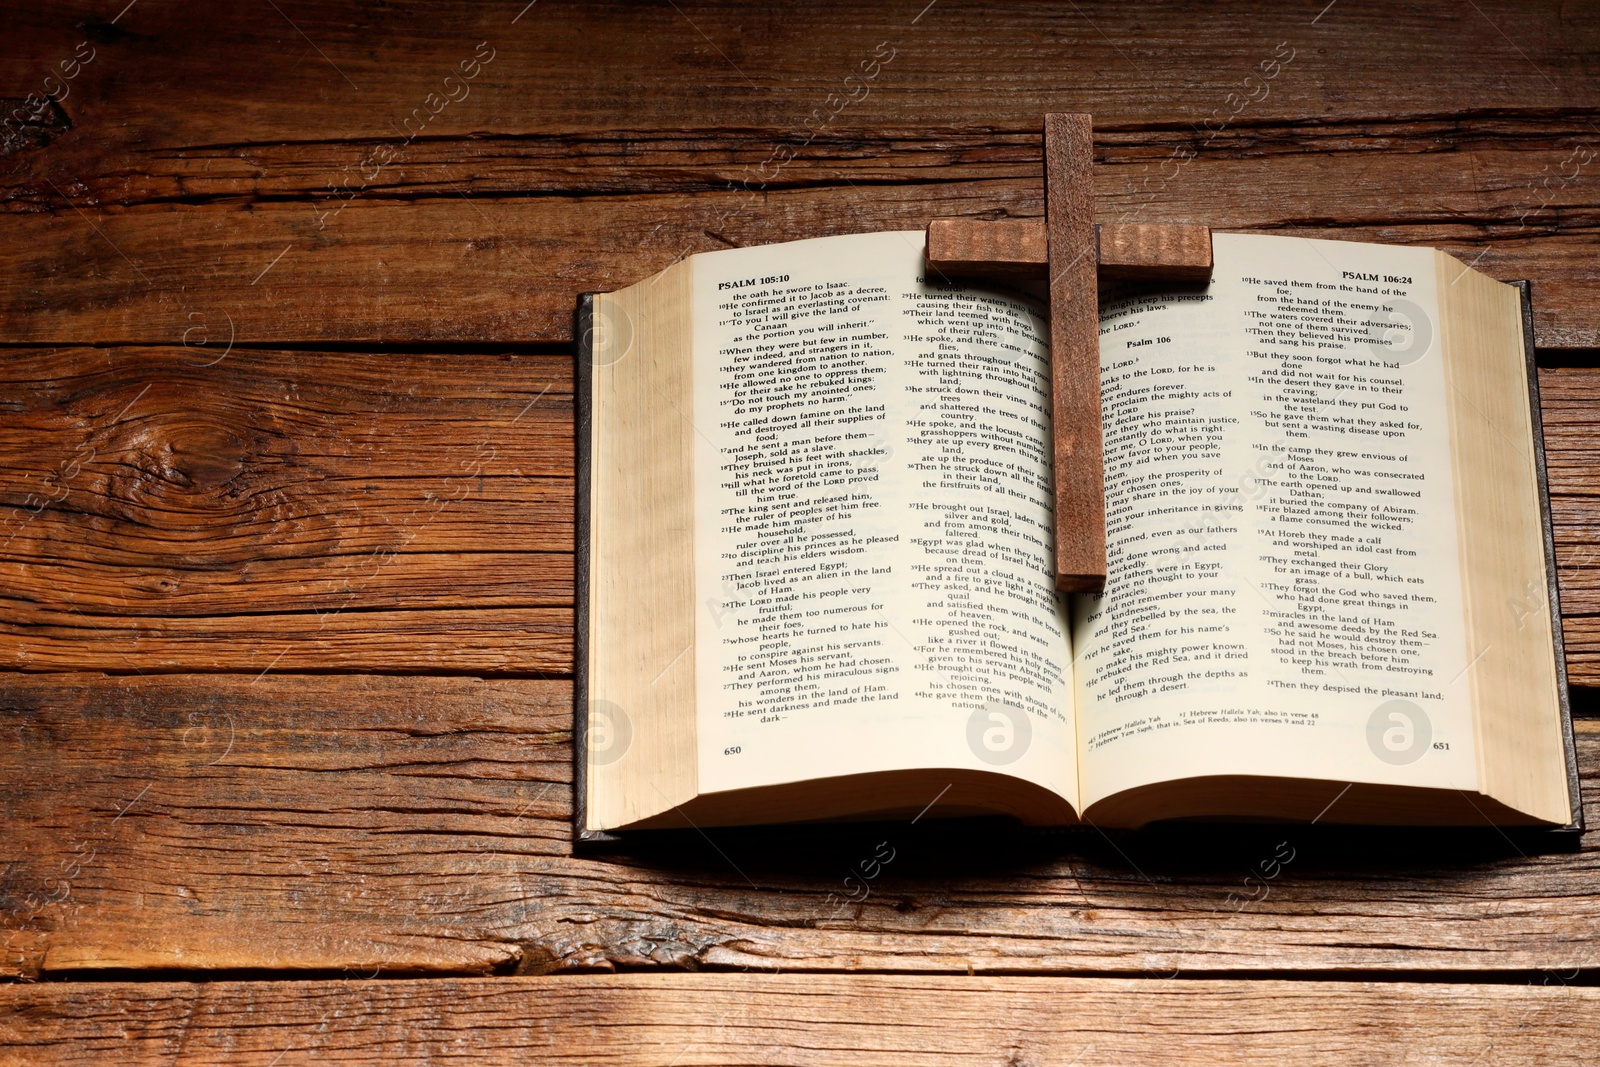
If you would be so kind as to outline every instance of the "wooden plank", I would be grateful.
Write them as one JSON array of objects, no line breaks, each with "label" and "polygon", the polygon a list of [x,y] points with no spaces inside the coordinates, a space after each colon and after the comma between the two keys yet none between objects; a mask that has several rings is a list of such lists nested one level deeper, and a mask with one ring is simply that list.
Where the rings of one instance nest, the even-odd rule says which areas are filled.
[{"label": "wooden plank", "polygon": [[[1297,860],[1256,899],[1246,880],[1281,839],[1244,833],[1063,842],[933,826],[894,837],[905,858],[857,905],[837,901],[866,830],[730,835],[580,861],[565,850],[568,690],[552,681],[258,676],[259,670],[565,672],[570,650],[570,411],[490,457],[458,450],[505,402],[536,398],[511,373],[469,397],[487,356],[430,375],[424,347],[565,342],[572,292],[613,287],[698,248],[924,222],[930,214],[1041,215],[1038,142],[1021,135],[1047,109],[1093,109],[1104,123],[1106,221],[1204,220],[1243,229],[1445,244],[1499,276],[1535,278],[1543,344],[1593,348],[1600,340],[1596,170],[1581,158],[1599,91],[1589,71],[1600,28],[1557,5],[1292,10],[1255,2],[1192,14],[1177,4],[1012,11],[984,4],[902,11],[813,2],[773,11],[729,5],[499,9],[452,1],[425,12],[299,1],[270,13],[226,7],[39,5],[8,14],[0,96],[23,97],[83,39],[100,47],[66,99],[16,137],[0,133],[0,206],[16,223],[1,255],[0,324],[7,345],[155,342],[207,372],[140,378],[117,351],[95,354],[148,396],[92,380],[78,351],[2,391],[0,502],[31,514],[0,557],[4,664],[25,669],[244,670],[224,677],[4,677],[0,697],[0,903],[8,971],[24,977],[277,969],[362,975],[717,967],[1264,972],[1273,969],[1486,971],[1547,986],[1293,983],[849,979],[589,979],[134,987],[94,982],[0,989],[0,1046],[29,1058],[290,1061],[289,1051],[379,1060],[489,1058],[748,1060],[748,1040],[787,1043],[786,1058],[1112,1062],[1159,1060],[1388,1061],[1387,1043],[1451,1062],[1583,1060],[1594,1041],[1592,993],[1539,966],[1595,967],[1595,851],[1524,857],[1504,838],[1313,833],[1294,838]],[[1600,593],[1590,380],[1556,378],[1553,474],[1574,678],[1600,681]],[[409,344],[388,380],[350,353],[329,353],[334,389],[308,375],[211,360],[224,324],[240,346]],[[482,55],[470,96],[431,113],[443,75]],[[1584,774],[1600,774],[1600,732],[1584,722]],[[998,71],[991,55],[1002,42],[1019,61]],[[72,486],[105,476],[105,499]],[[100,462],[102,432],[124,470]],[[1483,113],[1510,98],[1524,115]]]},{"label": "wooden plank", "polygon": [[[6,222],[12,238],[0,251],[0,330],[11,343],[182,343],[187,338],[231,336],[251,345],[561,343],[569,340],[572,301],[578,291],[612,289],[631,283],[695,251],[866,230],[924,229],[931,217],[1041,216],[1044,208],[1039,179],[956,178],[945,180],[822,184],[764,192],[726,188],[644,196],[559,194],[488,200],[451,194],[414,200],[354,199],[333,215],[322,201],[243,200],[201,205],[162,203],[133,211],[99,210],[78,195],[53,214],[17,215]],[[1324,153],[1190,162],[1171,183],[1155,180],[1161,160],[1094,168],[1100,222],[1207,222],[1217,229],[1443,246],[1496,277],[1534,280],[1537,333],[1542,346],[1600,347],[1600,277],[1591,254],[1600,211],[1600,167],[1560,191],[1561,208],[1531,213],[1530,167],[1558,168],[1571,150],[1548,147],[1473,174],[1484,153],[1397,153],[1397,159]]]},{"label": "wooden plank", "polygon": [[[370,975],[717,968],[1057,973],[1490,972],[1600,966],[1600,833],[1586,833],[1574,852],[1547,853],[1494,832],[1340,830],[1336,828],[1174,829],[1135,835],[1035,834],[1003,826],[939,824],[936,810],[917,824],[689,833],[612,855],[573,857],[570,843],[570,690],[566,682],[356,676],[0,675],[0,812],[0,973],[23,978],[265,969]],[[1591,826],[1600,825],[1600,721],[1583,720],[1579,747]],[[895,853],[863,897],[844,881],[862,856],[885,855]]]},{"label": "wooden plank", "polygon": [[1409,1063],[1579,1064],[1589,1062],[1599,1030],[1600,989],[1562,984],[1497,985],[1303,981],[1150,981],[1074,978],[964,977],[910,979],[876,975],[761,976],[704,974],[352,982],[121,983],[14,985],[1,989],[0,1040],[39,1063],[96,1065],[110,1053],[129,1067],[192,1061],[267,1066],[280,1062],[477,1064],[483,1062],[744,1064],[757,1048],[785,1063],[854,1066],[867,1061],[915,1065],[1040,1064],[1083,1067],[1128,1064],[1388,1065],[1402,1048]]},{"label": "wooden plank", "polygon": [[[82,43],[93,48],[59,107],[0,157],[0,206],[47,215],[12,242],[0,322],[9,341],[174,343],[190,329],[232,316],[251,343],[398,340],[562,340],[573,287],[616,287],[691,250],[873,226],[923,225],[932,213],[1042,214],[1037,116],[1067,106],[1095,112],[1101,128],[1098,200],[1116,221],[1181,221],[1450,243],[1503,277],[1532,276],[1539,284],[1542,344],[1592,347],[1600,334],[1592,256],[1596,196],[1588,120],[1599,97],[1586,74],[1598,31],[1553,4],[1511,10],[1411,3],[1383,13],[1337,9],[1313,21],[1261,2],[1200,16],[1173,2],[1142,10],[939,8],[915,18],[818,1],[763,15],[735,8],[641,10],[620,21],[600,5],[508,14],[455,0],[419,14],[307,2],[273,20],[225,7],[181,14],[149,5],[113,17],[87,2],[12,13],[0,95],[21,100]],[[991,90],[992,60],[972,43],[1051,41],[1048,58],[1023,53],[999,100]],[[571,198],[664,191],[674,198],[616,215]],[[883,181],[925,186],[900,215],[873,202]],[[830,211],[780,195],[770,215],[766,193],[798,187],[835,198]],[[463,64],[475,72],[460,101],[436,93]],[[349,205],[376,199],[407,215],[357,218]],[[1484,112],[1515,85],[1517,114]],[[947,184],[1007,180],[980,197]],[[549,201],[490,205],[466,196]],[[1469,70],[1453,60],[1462,53],[1487,57]],[[764,225],[730,225],[730,214],[756,216]],[[1508,18],[1523,36],[1515,43],[1498,28]]]},{"label": "wooden plank", "polygon": [[1540,390],[1558,564],[1559,598],[1564,623],[1569,677],[1575,686],[1600,686],[1600,484],[1596,484],[1595,471],[1600,465],[1600,438],[1591,424],[1591,413],[1600,410],[1600,372],[1589,368],[1559,367],[1540,371]]},{"label": "wooden plank", "polygon": [[1055,113],[1045,116],[1046,218],[1049,270],[1055,546],[1055,586],[1061,591],[1094,593],[1104,590],[1106,575],[1105,506],[1098,320],[1097,243],[1094,225],[1093,148],[1091,115]]},{"label": "wooden plank", "polygon": [[[0,798],[9,829],[3,840],[5,971],[38,975],[49,952],[54,970],[250,968],[405,973],[485,973],[523,957],[517,936],[493,928],[543,921],[541,900],[565,880],[557,869],[537,875],[538,859],[566,852],[571,689],[549,683],[371,677],[343,679],[159,676],[140,678],[11,675],[0,703],[6,741]],[[473,914],[491,896],[501,900],[484,915]]]},{"label": "wooden plank", "polygon": [[[225,4],[187,11],[147,4],[121,15],[92,0],[11,11],[0,69],[0,96],[24,98],[87,37],[99,51],[72,81],[63,107],[71,124],[43,147],[13,157],[50,160],[36,169],[60,182],[102,165],[137,185],[148,164],[197,148],[232,149],[247,157],[288,144],[314,149],[338,141],[362,145],[343,159],[352,177],[372,146],[406,141],[415,109],[424,107],[428,122],[405,149],[406,162],[435,138],[486,134],[524,139],[609,130],[759,129],[798,145],[820,125],[1034,129],[1046,111],[1088,111],[1105,127],[1164,126],[1211,133],[1259,124],[1358,121],[1388,116],[1432,117],[1514,104],[1516,114],[1588,117],[1600,103],[1592,69],[1600,29],[1553,0],[1527,5],[1491,0],[1474,9],[1437,0],[1306,12],[1259,0],[1195,9],[1174,0],[1128,8],[1112,4],[1069,6],[937,5],[925,12],[812,0],[769,12],[719,0],[687,6],[640,6],[621,16],[597,1],[527,11],[446,0],[422,12],[300,0],[269,19]],[[443,79],[478,54],[479,41],[494,52],[468,83],[446,86]],[[278,158],[268,153],[254,169],[270,186]],[[446,90],[457,98],[442,106],[427,95]]]},{"label": "wooden plank", "polygon": [[216,344],[203,348],[10,351],[0,372],[0,589],[0,666],[16,669],[196,670],[559,671],[570,670],[572,581],[571,357],[262,351]]},{"label": "wooden plank", "polygon": [[[533,137],[477,132],[415,141],[389,166],[357,172],[371,141],[185,144],[165,152],[142,152],[129,168],[105,147],[70,168],[69,182],[23,169],[21,156],[0,164],[0,212],[25,214],[165,204],[190,207],[294,200],[314,203],[311,222],[319,232],[337,225],[344,205],[357,201],[529,197],[785,190],[849,182],[859,185],[991,180],[1029,181],[1036,199],[1042,190],[1042,143],[1037,112],[1015,128],[987,122],[972,126],[861,125],[844,120],[797,141],[781,128],[644,130],[625,125]],[[1281,123],[1252,121],[1198,131],[1188,122],[1117,127],[1096,117],[1097,192],[1124,197],[1113,220],[1183,218],[1196,192],[1230,212],[1252,202],[1251,187],[1228,189],[1226,169],[1263,179],[1273,202],[1293,208],[1293,217],[1338,222],[1357,217],[1415,224],[1447,217],[1544,233],[1592,217],[1595,181],[1583,113],[1490,117],[1474,110],[1431,119],[1374,113],[1357,122]],[[1315,191],[1296,186],[1295,177],[1310,171],[1320,176]],[[769,160],[777,150],[786,160],[777,174]],[[1014,206],[995,205],[1001,218]]]}]

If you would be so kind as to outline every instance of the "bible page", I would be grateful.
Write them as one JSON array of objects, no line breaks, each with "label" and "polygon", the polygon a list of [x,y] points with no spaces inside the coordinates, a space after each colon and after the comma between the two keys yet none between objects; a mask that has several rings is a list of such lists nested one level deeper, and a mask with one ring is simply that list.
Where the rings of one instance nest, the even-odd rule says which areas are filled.
[{"label": "bible page", "polygon": [[989,769],[1032,781],[1076,804],[1077,789],[1070,658],[1065,607],[1052,588],[1047,334],[1040,306],[1020,294],[924,283],[922,232],[853,235],[702,254],[694,258],[696,577],[696,666],[701,793],[875,771],[927,768]]},{"label": "bible page", "polygon": [[1085,806],[1122,789],[1191,776],[1241,774],[1475,789],[1477,773],[1453,481],[1433,250],[1266,236],[1215,234],[1215,278],[1203,292],[1127,297],[1102,307],[1100,347],[1106,452],[1108,582],[1105,594],[1076,603],[1078,710]]}]

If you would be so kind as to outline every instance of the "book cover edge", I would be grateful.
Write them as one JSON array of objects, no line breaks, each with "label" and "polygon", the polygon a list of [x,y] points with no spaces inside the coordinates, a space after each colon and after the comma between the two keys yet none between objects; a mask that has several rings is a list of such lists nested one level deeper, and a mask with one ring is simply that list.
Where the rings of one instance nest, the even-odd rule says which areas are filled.
[{"label": "book cover edge", "polygon": [[1571,708],[1560,604],[1546,455],[1536,357],[1536,343],[1533,320],[1531,282],[1521,279],[1510,283],[1519,290],[1535,466],[1543,533],[1548,605],[1551,617],[1554,659],[1570,806],[1570,820],[1566,825],[1552,828],[1553,833],[1581,833],[1584,829],[1580,778]]},{"label": "book cover edge", "polygon": [[594,361],[593,354],[593,308],[595,292],[579,293],[573,317],[574,357],[575,514],[574,541],[574,634],[572,750],[573,760],[572,793],[573,843],[575,848],[613,843],[622,840],[617,834],[586,829],[588,793],[587,737],[589,693],[589,619],[591,432]]}]

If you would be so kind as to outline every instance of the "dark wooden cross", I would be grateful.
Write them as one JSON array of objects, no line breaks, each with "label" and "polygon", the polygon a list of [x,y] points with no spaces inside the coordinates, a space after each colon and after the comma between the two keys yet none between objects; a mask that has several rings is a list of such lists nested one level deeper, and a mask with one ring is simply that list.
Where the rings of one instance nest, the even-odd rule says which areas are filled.
[{"label": "dark wooden cross", "polygon": [[1044,220],[989,222],[960,219],[934,219],[927,228],[927,268],[949,276],[1049,279],[1054,444],[1056,587],[1063,591],[1100,592],[1106,581],[1105,503],[1098,339],[1098,278],[1193,283],[1209,281],[1212,271],[1211,230],[1203,224],[1094,224],[1092,119],[1087,113],[1046,114],[1044,132],[1046,215]]}]

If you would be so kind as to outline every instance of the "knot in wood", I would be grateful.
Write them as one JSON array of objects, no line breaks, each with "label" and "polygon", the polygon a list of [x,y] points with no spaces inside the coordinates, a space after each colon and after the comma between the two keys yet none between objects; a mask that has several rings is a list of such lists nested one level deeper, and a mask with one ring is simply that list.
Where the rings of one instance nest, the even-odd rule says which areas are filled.
[{"label": "knot in wood", "polygon": [[209,492],[226,486],[244,472],[249,448],[245,434],[211,416],[190,412],[171,412],[143,417],[132,430],[130,444],[139,470],[157,493],[175,489]]}]

